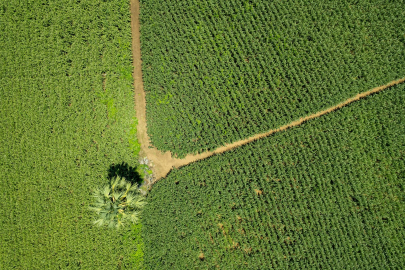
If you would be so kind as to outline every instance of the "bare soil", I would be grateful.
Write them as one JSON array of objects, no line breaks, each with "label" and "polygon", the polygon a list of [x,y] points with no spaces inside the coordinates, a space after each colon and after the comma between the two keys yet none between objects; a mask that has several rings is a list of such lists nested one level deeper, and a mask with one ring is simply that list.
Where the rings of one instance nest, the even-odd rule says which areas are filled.
[{"label": "bare soil", "polygon": [[[134,96],[135,102],[136,116],[138,120],[137,132],[138,139],[141,146],[141,150],[140,155],[146,156],[150,160],[153,162],[153,173],[155,178],[159,179],[167,175],[167,173],[173,168],[173,161],[172,154],[169,152],[164,153],[152,147],[147,133],[146,114],[146,101],[142,78],[142,66],[140,46],[140,35],[139,12],[139,0],[131,0],[131,17],[132,39],[133,62],[134,68],[133,76],[134,80],[134,90],[135,94]],[[189,162],[193,162],[193,160],[185,159]]]},{"label": "bare soil", "polygon": [[153,147],[147,134],[146,111],[146,101],[142,78],[140,42],[139,7],[139,0],[131,0],[131,15],[132,41],[133,59],[134,71],[133,75],[134,79],[136,116],[138,120],[137,132],[138,138],[141,145],[141,150],[140,155],[145,156],[154,163],[152,170],[155,178],[155,182],[164,177],[174,168],[178,168],[209,157],[217,154],[221,154],[232,149],[236,148],[278,132],[300,125],[309,120],[319,117],[336,110],[370,95],[381,91],[398,84],[405,82],[405,78],[396,80],[357,95],[329,108],[307,116],[298,119],[292,122],[275,129],[249,137],[249,138],[225,145],[214,150],[195,155],[190,154],[182,159],[173,158],[171,152],[163,152]]}]

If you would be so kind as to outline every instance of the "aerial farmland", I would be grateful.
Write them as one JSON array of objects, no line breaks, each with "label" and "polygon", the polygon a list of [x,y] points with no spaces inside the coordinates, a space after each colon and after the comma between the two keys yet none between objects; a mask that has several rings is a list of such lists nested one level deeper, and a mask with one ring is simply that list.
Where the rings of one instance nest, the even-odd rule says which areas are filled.
[{"label": "aerial farmland", "polygon": [[404,0],[386,1],[228,0],[59,0],[11,1],[0,2],[0,172],[0,269],[405,269],[405,4]]}]

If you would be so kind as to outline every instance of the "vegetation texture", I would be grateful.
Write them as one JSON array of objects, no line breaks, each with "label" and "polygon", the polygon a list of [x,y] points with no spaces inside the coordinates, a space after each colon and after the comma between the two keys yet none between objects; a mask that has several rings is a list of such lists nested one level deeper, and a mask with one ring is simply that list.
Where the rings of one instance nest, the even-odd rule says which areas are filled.
[{"label": "vegetation texture", "polygon": [[135,224],[139,223],[141,210],[145,204],[144,197],[140,195],[137,183],[133,184],[118,176],[112,179],[110,184],[95,190],[93,197],[95,197],[95,201],[91,207],[90,205],[90,210],[94,211],[98,217],[94,222],[95,225],[100,226],[107,226],[111,228],[116,228],[118,229],[123,227],[129,223]]},{"label": "vegetation texture", "polygon": [[[136,169],[137,141],[129,135],[136,132],[133,101],[130,18],[128,0],[109,1],[93,0],[70,1],[64,0],[47,0],[23,1],[11,0],[0,2],[0,169],[1,173],[0,190],[0,269],[114,269],[127,267],[132,268],[136,258],[142,259],[143,250],[136,250],[142,241],[138,238],[134,241],[133,233],[140,231],[135,227],[118,232],[92,226],[93,218],[88,208],[92,200],[93,187],[108,184],[108,178],[122,169]],[[126,170],[127,175],[137,174]]]},{"label": "vegetation texture", "polygon": [[265,1],[261,0],[238,1],[234,0],[169,0],[164,2],[156,0],[141,0],[141,39],[144,81],[146,91],[148,130],[152,142],[158,149],[171,151],[179,156],[214,149],[221,145],[239,140],[283,125],[304,116],[332,106],[356,94],[403,77],[405,73],[405,1],[362,0],[358,1],[290,0]]},{"label": "vegetation texture", "polygon": [[172,172],[167,178],[157,182],[148,197],[143,228],[146,269],[235,269],[405,269],[405,223],[405,83],[384,92],[369,97],[333,113],[226,153],[195,163]]}]

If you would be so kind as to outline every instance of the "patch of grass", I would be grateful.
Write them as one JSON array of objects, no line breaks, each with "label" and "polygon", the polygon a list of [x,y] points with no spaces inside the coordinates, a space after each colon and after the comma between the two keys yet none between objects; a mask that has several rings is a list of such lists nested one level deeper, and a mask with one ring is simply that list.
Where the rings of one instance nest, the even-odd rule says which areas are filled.
[{"label": "patch of grass", "polygon": [[134,117],[132,120],[132,122],[130,128],[129,135],[128,139],[131,151],[133,152],[134,156],[138,156],[139,152],[140,152],[141,146],[137,138],[137,128],[138,120]]},{"label": "patch of grass", "polygon": [[142,237],[141,238],[142,224],[140,223],[138,224],[132,225],[131,228],[130,234],[127,234],[124,238],[124,244],[126,240],[136,248],[132,250],[132,251],[129,258],[130,264],[131,262],[132,269],[145,269],[144,264],[144,243]]}]

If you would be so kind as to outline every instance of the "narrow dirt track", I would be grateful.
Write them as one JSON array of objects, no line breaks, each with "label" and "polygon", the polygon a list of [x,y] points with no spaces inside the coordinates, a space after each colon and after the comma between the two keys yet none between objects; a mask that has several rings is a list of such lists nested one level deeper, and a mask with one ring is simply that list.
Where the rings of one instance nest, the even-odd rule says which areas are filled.
[{"label": "narrow dirt track", "polygon": [[163,152],[151,146],[147,133],[146,114],[146,101],[142,78],[140,42],[139,9],[139,0],[131,0],[131,16],[132,38],[134,72],[135,102],[136,116],[138,120],[138,139],[141,145],[141,155],[148,157],[153,163],[153,170],[156,181],[164,177],[174,168],[178,168],[203,159],[207,158],[216,154],[220,154],[230,150],[268,136],[274,133],[282,131],[302,124],[307,121],[321,116],[341,108],[355,101],[398,84],[405,82],[405,78],[396,80],[357,95],[329,108],[299,119],[275,129],[255,135],[246,139],[242,140],[217,148],[216,150],[195,155],[190,154],[182,159],[173,158],[171,152]]}]

